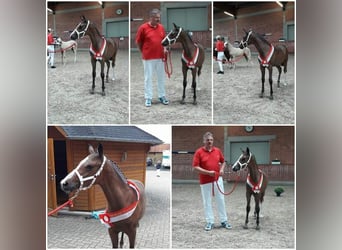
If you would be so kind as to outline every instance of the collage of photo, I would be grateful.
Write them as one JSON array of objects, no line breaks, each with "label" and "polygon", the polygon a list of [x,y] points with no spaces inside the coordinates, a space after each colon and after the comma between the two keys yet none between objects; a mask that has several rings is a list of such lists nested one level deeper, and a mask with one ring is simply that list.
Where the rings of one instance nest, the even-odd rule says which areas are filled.
[{"label": "collage of photo", "polygon": [[46,29],[47,43],[46,66],[46,128],[47,161],[46,201],[47,205],[46,224],[46,249],[97,249],[122,248],[163,249],[296,249],[296,156],[296,84],[295,27],[296,1],[46,1]]}]

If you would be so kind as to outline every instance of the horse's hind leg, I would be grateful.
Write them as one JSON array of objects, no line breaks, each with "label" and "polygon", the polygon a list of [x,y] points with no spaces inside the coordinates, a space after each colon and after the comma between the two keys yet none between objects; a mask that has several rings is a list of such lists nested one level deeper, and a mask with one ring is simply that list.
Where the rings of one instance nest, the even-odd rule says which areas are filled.
[{"label": "horse's hind leg", "polygon": [[112,58],[112,61],[113,75],[112,79],[114,82],[115,78],[115,69],[114,71],[115,65],[116,55],[116,51]]},{"label": "horse's hind leg", "polygon": [[124,240],[124,234],[125,233],[121,232],[120,244],[120,248],[123,248]]},{"label": "horse's hind leg", "polygon": [[131,228],[130,232],[127,234],[129,239],[129,246],[130,248],[134,248],[135,247],[136,233],[136,228]]}]

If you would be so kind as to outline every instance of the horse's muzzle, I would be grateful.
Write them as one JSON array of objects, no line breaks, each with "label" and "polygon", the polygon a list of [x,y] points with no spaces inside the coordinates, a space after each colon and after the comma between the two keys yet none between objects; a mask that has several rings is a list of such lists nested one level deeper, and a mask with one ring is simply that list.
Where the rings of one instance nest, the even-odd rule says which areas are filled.
[{"label": "horse's muzzle", "polygon": [[76,189],[78,189],[78,185],[75,183],[64,179],[60,182],[60,186],[63,191],[67,193],[69,193],[75,190]]}]

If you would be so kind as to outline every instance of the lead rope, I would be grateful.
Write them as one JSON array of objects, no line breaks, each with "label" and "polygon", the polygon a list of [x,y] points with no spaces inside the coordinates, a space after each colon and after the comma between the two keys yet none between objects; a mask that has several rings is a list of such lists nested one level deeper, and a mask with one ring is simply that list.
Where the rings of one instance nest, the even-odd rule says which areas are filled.
[{"label": "lead rope", "polygon": [[[239,180],[240,180],[240,175],[237,175],[234,185],[231,191],[230,191],[226,193],[222,191],[217,181],[215,181],[218,189],[221,194],[226,195],[230,195],[235,189],[237,185]],[[212,182],[212,196],[215,196],[214,187],[214,182]]]},{"label": "lead rope", "polygon": [[164,68],[165,72],[167,75],[169,79],[170,79],[172,72],[173,68],[172,66],[171,51],[171,47],[170,47],[165,51],[164,55],[164,59],[163,60],[164,64]]}]

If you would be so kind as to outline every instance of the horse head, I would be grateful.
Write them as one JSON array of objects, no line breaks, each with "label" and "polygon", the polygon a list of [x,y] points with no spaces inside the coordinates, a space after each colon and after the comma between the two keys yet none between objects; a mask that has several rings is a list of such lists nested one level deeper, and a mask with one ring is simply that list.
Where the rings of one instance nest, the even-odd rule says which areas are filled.
[{"label": "horse head", "polygon": [[245,34],[241,41],[239,45],[239,48],[242,49],[246,47],[250,44],[250,37],[253,31],[250,29],[249,31],[245,31],[247,30],[243,28],[243,30],[245,33]]},{"label": "horse head", "polygon": [[66,176],[60,183],[61,189],[67,193],[69,193],[75,190],[85,190],[89,189],[92,185],[96,183],[96,179],[100,176],[106,162],[106,158],[103,154],[103,148],[100,143],[96,152],[90,144],[88,149],[90,154],[82,160],[80,162],[77,167]]},{"label": "horse head", "polygon": [[72,33],[70,34],[70,38],[73,40],[79,39],[85,36],[89,26],[90,22],[90,20],[87,20],[83,14],[80,18],[81,20],[81,21],[76,27]]},{"label": "horse head", "polygon": [[166,46],[171,45],[177,42],[177,40],[179,37],[183,29],[175,24],[176,23],[173,23],[174,27],[174,29],[169,32],[161,42],[163,46]]},{"label": "horse head", "polygon": [[243,151],[242,149],[242,153],[236,162],[233,164],[232,169],[235,173],[236,172],[245,168],[249,163],[252,157],[252,153],[250,153],[250,151],[248,147],[247,146],[246,151]]}]

